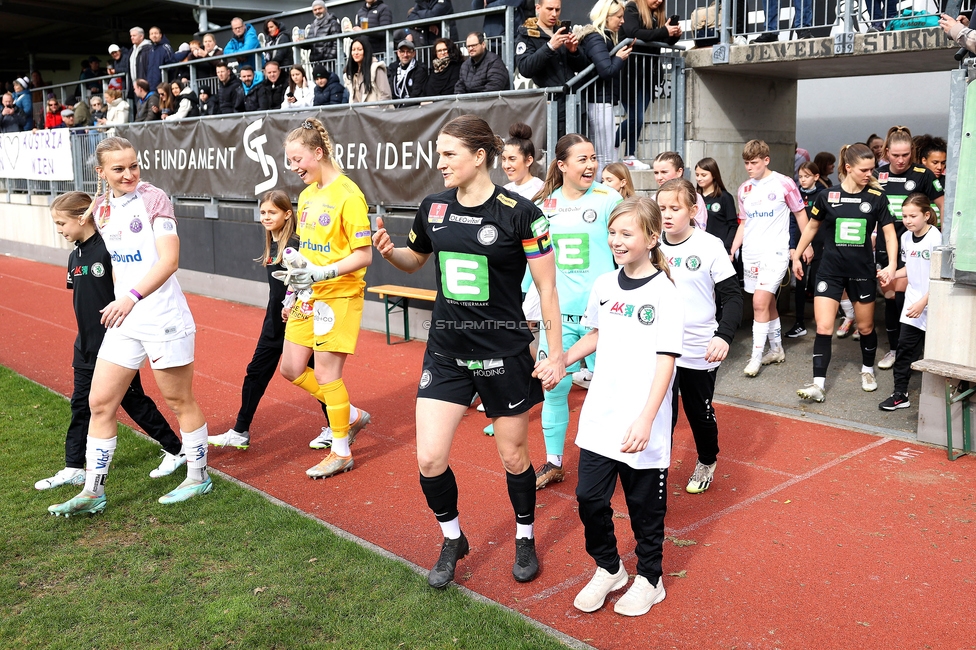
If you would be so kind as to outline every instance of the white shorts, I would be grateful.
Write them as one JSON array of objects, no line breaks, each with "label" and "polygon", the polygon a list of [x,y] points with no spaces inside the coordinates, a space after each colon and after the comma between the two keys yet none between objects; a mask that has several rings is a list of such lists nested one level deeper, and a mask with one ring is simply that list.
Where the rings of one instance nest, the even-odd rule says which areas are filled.
[{"label": "white shorts", "polygon": [[754,293],[760,290],[775,294],[778,290],[789,269],[789,254],[786,250],[768,252],[758,257],[743,258],[743,270],[744,288],[747,293]]},{"label": "white shorts", "polygon": [[138,370],[148,357],[151,369],[164,369],[186,366],[194,361],[195,333],[191,332],[179,338],[165,341],[141,341],[123,334],[116,328],[108,328],[98,353],[99,358],[129,369]]}]

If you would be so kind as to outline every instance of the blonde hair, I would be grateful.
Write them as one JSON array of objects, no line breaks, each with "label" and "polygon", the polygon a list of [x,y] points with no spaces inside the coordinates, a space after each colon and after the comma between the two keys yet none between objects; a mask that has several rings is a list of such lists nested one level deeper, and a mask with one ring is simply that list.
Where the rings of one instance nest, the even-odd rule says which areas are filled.
[{"label": "blonde hair", "polygon": [[265,230],[265,245],[263,255],[253,261],[260,262],[265,266],[272,264],[280,264],[284,249],[296,231],[296,221],[294,209],[290,197],[282,190],[271,190],[262,195],[259,200],[259,208],[266,203],[270,203],[287,215],[277,238],[278,245],[275,257],[271,259],[271,246],[275,238],[271,231]]},{"label": "blonde hair", "polygon": [[747,161],[754,160],[758,158],[766,158],[770,156],[770,150],[767,144],[762,140],[754,139],[747,142],[744,147],[742,155],[743,161]]},{"label": "blonde hair", "polygon": [[914,139],[908,127],[902,126],[892,126],[887,133],[884,145],[884,154],[886,157],[889,153],[891,145],[895,143],[904,143],[909,145],[911,154],[910,159],[913,164],[917,159],[917,153]]},{"label": "blonde hair", "polygon": [[92,203],[92,198],[86,193],[78,191],[71,191],[57,197],[52,203],[50,208],[52,215],[58,214],[83,221]]},{"label": "blonde hair", "polygon": [[592,24],[602,32],[606,29],[606,25],[608,18],[619,11],[623,11],[625,5],[619,0],[599,0],[592,8],[589,13],[589,17]]},{"label": "blonde hair", "polygon": [[604,172],[608,173],[621,180],[624,184],[618,191],[624,199],[634,196],[633,180],[627,165],[621,162],[614,162],[604,166]]},{"label": "blonde hair", "polygon": [[[127,150],[135,151],[134,146],[127,139],[117,136],[113,136],[105,138],[95,147],[96,168],[101,168],[104,164],[105,155],[111,152],[115,152]],[[104,195],[104,199],[107,203],[110,197],[111,188],[107,181],[105,181],[99,176],[96,188],[95,196],[91,201],[85,216],[92,214],[99,197],[102,193],[102,189],[103,181],[105,186]]]},{"label": "blonde hair", "polygon": [[650,260],[653,266],[664,273],[671,279],[670,270],[666,259],[660,246],[663,227],[663,221],[660,209],[656,202],[646,197],[634,196],[619,203],[610,214],[608,220],[608,226],[612,225],[616,218],[626,215],[634,215],[645,237],[649,241],[656,236],[658,242],[650,252]]},{"label": "blonde hair", "polygon": [[[680,202],[684,207],[694,209],[697,204],[697,193],[693,184],[688,180],[681,178],[676,178],[667,181],[660,186],[657,194],[659,195],[666,192],[675,193]],[[693,223],[695,218],[692,218]]]},{"label": "blonde hair", "polygon": [[289,132],[285,139],[285,145],[292,142],[296,142],[313,152],[317,149],[322,149],[324,156],[337,170],[341,171],[341,167],[334,155],[334,150],[331,137],[320,120],[313,118],[308,118],[298,127]]}]

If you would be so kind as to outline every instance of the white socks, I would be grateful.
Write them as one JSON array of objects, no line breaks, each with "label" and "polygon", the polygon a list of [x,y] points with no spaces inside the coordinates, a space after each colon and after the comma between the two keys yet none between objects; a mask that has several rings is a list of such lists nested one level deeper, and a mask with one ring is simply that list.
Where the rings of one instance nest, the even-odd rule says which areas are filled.
[{"label": "white socks", "polygon": [[359,415],[359,410],[354,406],[350,403],[349,420],[350,424],[354,423],[358,419]]},{"label": "white socks", "polygon": [[[86,455],[85,491],[89,492],[97,496],[104,495],[104,486],[110,466],[117,444],[117,437],[106,439],[93,438],[90,434],[87,438]],[[206,437],[203,442],[206,444]]]},{"label": "white socks", "polygon": [[780,318],[776,318],[768,323],[768,338],[769,339],[771,351],[779,352],[782,348],[781,327]]},{"label": "white socks", "polygon": [[333,437],[332,445],[331,448],[333,452],[342,457],[347,457],[351,455],[348,435],[341,438],[337,438]]},{"label": "white socks", "polygon": [[547,454],[547,462],[551,463],[557,467],[562,467],[562,455]]},{"label": "white socks", "polygon": [[753,345],[751,357],[754,361],[761,359],[767,338],[769,334],[769,327],[770,323],[761,323],[754,320],[753,327]]},{"label": "white socks", "polygon": [[844,317],[850,320],[854,320],[854,309],[852,303],[849,299],[845,299],[840,302],[840,306],[844,315]]},{"label": "white socks", "polygon": [[813,383],[818,386],[821,390],[825,390],[825,377],[814,377],[813,379]]},{"label": "white socks", "polygon": [[459,517],[457,517],[447,522],[438,522],[441,528],[443,536],[448,539],[457,539],[461,537],[461,532],[459,524]]},{"label": "white socks", "polygon": [[206,423],[201,428],[191,432],[181,432],[183,448],[187,461],[187,479],[202,482],[206,480],[207,476],[206,470],[207,466],[207,443],[208,429]]},{"label": "white socks", "polygon": [[534,524],[522,524],[516,523],[516,539],[523,538],[532,539],[534,535]]},{"label": "white socks", "polygon": [[862,365],[861,372],[862,373],[868,373],[873,375],[875,374],[875,370],[873,366],[866,366]]}]

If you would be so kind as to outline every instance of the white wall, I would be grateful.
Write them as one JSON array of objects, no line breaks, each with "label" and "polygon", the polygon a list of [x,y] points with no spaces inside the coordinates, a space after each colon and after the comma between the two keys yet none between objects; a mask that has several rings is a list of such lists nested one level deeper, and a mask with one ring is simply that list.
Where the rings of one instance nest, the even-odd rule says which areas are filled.
[{"label": "white wall", "polygon": [[817,152],[828,151],[837,156],[842,145],[865,140],[872,132],[883,136],[892,125],[907,125],[914,135],[928,133],[941,137],[947,137],[950,72],[939,72],[831,79],[799,80],[798,85],[796,134],[799,146],[808,150],[812,158]]}]

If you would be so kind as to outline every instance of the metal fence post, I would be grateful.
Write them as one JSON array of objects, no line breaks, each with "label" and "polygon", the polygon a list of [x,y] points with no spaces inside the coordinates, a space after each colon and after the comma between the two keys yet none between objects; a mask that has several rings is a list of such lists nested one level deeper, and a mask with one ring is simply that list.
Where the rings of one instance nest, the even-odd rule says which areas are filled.
[{"label": "metal fence post", "polygon": [[510,79],[510,87],[514,88],[515,69],[514,56],[514,35],[517,27],[514,23],[514,7],[510,6],[506,6],[504,15],[505,19],[506,29],[503,35],[503,60],[508,70]]},{"label": "metal fence post", "polygon": [[672,54],[672,67],[673,71],[672,84],[672,108],[671,112],[672,128],[672,150],[680,152],[683,157],[687,155],[684,149],[685,143],[685,135],[686,95],[684,61],[683,57]]},{"label": "metal fence post", "polygon": [[558,100],[553,93],[547,93],[547,132],[546,149],[547,153],[546,164],[547,167],[555,158],[555,147],[558,136]]},{"label": "metal fence post", "polygon": [[737,9],[736,4],[733,0],[726,0],[725,4],[729,6],[718,7],[722,14],[721,21],[721,30],[720,43],[726,45],[732,41],[730,30],[730,14]]}]

